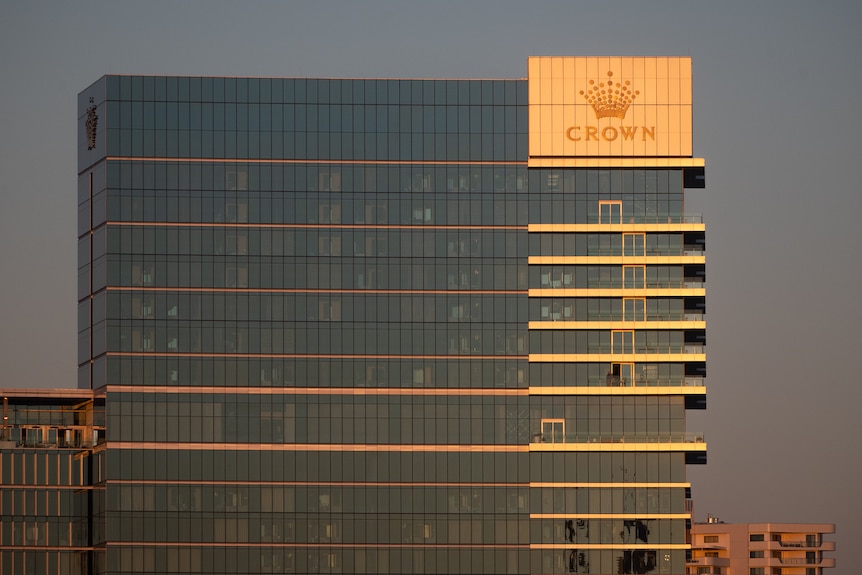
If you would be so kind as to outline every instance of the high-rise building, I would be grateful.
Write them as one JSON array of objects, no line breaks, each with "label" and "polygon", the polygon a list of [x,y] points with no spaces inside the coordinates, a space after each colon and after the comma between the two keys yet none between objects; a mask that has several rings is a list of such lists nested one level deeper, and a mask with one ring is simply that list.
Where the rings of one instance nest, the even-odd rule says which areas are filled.
[{"label": "high-rise building", "polygon": [[685,573],[687,551],[686,464],[705,462],[704,437],[686,432],[686,410],[705,408],[704,224],[684,211],[684,189],[704,187],[704,161],[692,156],[691,63],[688,58],[529,58],[526,80],[390,80],[104,76],[79,95],[78,226],[79,386],[105,402],[107,439],[91,496],[90,569],[98,573]]},{"label": "high-rise building", "polygon": [[835,533],[835,524],[785,523],[742,523],[728,524],[712,519],[706,523],[695,523],[691,529],[692,557],[686,570],[689,575],[823,575],[825,569],[835,567],[835,559],[824,555],[825,552],[835,551],[835,542],[825,540],[823,536]]}]

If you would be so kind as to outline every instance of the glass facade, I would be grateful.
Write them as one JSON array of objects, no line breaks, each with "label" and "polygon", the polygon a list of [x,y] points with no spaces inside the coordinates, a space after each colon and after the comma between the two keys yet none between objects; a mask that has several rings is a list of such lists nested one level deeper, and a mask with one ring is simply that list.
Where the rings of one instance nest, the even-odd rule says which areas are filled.
[{"label": "glass facade", "polygon": [[89,570],[111,573],[684,573],[687,549],[686,464],[705,462],[704,437],[686,431],[685,410],[705,407],[704,226],[683,210],[689,163],[656,162],[655,166],[529,167],[528,80],[348,80],[105,76],[79,95],[78,249],[79,387],[104,395],[107,439],[100,485],[105,505],[90,545]]}]

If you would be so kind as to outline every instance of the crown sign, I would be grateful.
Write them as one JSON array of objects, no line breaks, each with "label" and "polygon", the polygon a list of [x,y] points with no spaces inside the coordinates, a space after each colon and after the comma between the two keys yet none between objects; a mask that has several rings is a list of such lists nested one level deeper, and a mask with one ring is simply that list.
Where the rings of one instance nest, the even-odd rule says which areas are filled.
[{"label": "crown sign", "polygon": [[622,83],[612,81],[613,72],[607,72],[608,80],[604,82],[589,81],[590,86],[586,93],[583,89],[580,93],[594,109],[597,118],[609,117],[624,118],[630,105],[639,94],[639,91],[631,91],[628,80]]}]

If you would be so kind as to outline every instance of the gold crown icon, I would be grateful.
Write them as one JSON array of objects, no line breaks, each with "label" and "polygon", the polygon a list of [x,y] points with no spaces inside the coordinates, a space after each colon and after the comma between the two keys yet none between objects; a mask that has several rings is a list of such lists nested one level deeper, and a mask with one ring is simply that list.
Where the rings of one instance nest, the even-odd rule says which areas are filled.
[{"label": "gold crown icon", "polygon": [[580,93],[593,108],[597,118],[609,117],[624,118],[630,105],[639,94],[639,91],[632,91],[628,80],[621,82],[613,82],[613,72],[607,71],[608,80],[604,82],[589,81],[590,86],[586,92],[582,90]]}]

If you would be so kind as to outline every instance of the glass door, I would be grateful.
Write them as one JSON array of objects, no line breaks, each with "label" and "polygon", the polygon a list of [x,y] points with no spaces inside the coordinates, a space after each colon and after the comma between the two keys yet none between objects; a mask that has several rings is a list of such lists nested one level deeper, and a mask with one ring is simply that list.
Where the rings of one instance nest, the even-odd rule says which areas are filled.
[{"label": "glass door", "polygon": [[622,211],[621,207],[622,201],[599,201],[599,223],[604,224],[620,224],[622,219],[621,213]]}]

